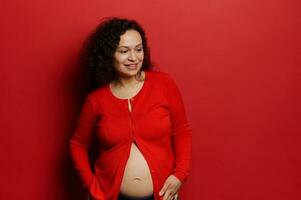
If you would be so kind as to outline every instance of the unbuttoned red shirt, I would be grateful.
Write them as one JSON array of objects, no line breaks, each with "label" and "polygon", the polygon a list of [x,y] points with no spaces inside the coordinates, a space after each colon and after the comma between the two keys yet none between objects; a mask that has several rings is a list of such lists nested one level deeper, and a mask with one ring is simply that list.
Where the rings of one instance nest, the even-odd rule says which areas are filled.
[{"label": "unbuttoned red shirt", "polygon": [[[179,90],[174,80],[166,72],[152,71],[145,71],[145,79],[142,87],[136,95],[130,101],[132,110],[130,111],[128,107],[128,99],[120,99],[113,94],[108,84],[98,88],[87,95],[83,104],[74,133],[70,141],[70,151],[75,168],[84,184],[88,189],[90,194],[93,199],[102,200],[116,200],[120,191],[120,187],[127,161],[129,156],[132,143],[135,142],[148,164],[153,182],[154,196],[155,200],[160,200],[164,198],[158,195],[168,176],[173,175],[179,179],[182,183],[186,181],[190,170],[191,150],[191,129],[187,121],[183,101]],[[94,133],[99,143],[99,156],[94,164],[94,171],[91,170],[88,155],[88,151],[92,141]]]}]

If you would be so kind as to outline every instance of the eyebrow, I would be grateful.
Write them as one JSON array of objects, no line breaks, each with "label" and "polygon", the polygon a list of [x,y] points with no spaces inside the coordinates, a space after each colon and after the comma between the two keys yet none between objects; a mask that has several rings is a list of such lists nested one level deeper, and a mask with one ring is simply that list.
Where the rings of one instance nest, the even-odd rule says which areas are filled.
[{"label": "eyebrow", "polygon": [[[123,47],[128,48],[128,46],[118,46],[118,48]],[[136,46],[136,47],[140,45],[142,45],[142,43],[141,43],[137,45]]]}]

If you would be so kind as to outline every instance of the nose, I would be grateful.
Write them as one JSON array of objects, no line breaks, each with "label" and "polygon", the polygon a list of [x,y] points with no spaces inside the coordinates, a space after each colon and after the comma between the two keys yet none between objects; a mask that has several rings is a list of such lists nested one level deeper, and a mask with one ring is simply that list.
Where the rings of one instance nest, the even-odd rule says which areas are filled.
[{"label": "nose", "polygon": [[137,56],[135,52],[136,51],[131,51],[128,59],[132,61],[133,61],[137,60]]}]

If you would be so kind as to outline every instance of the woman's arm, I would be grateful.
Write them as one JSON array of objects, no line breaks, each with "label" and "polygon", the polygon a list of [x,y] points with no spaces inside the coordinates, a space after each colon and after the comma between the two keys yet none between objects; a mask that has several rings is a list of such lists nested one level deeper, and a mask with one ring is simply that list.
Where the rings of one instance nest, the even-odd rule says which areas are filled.
[{"label": "woman's arm", "polygon": [[92,101],[88,95],[85,99],[78,119],[74,134],[70,140],[70,146],[69,144],[70,151],[74,166],[80,177],[85,187],[89,188],[91,182],[93,178],[93,173],[92,173],[88,155],[88,150],[91,144],[91,140],[93,135],[96,119],[96,116],[93,107]]},{"label": "woman's arm", "polygon": [[191,156],[192,140],[192,136],[191,132],[192,132],[187,120],[183,100],[180,92],[174,80],[168,75],[166,83],[166,95],[168,100],[169,106],[172,125],[172,139],[171,137],[174,152],[176,161],[175,160],[176,164],[172,174],[179,179],[182,183],[186,181],[190,171]]},{"label": "woman's arm", "polygon": [[172,133],[171,137],[172,147],[174,152],[175,158],[175,166],[173,170],[171,175],[166,179],[164,184],[162,188],[159,193],[160,196],[164,195],[162,200],[178,200],[178,193],[180,188],[182,184],[186,181],[190,171],[191,149],[192,137],[191,130],[187,122],[185,110],[181,94],[176,84],[172,78],[167,74],[167,78],[165,84],[165,94],[168,102],[172,126]]}]

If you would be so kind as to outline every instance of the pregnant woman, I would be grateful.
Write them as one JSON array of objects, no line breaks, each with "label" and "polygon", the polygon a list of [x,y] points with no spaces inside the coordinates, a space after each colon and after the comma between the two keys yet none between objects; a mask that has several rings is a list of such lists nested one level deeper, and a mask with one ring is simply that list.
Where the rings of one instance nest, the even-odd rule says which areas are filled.
[{"label": "pregnant woman", "polygon": [[[153,70],[145,33],[142,27],[135,20],[113,17],[107,17],[101,22],[88,40],[87,51],[88,67],[94,71],[93,78],[96,86],[94,90],[88,93],[83,104],[74,134],[70,140],[70,151],[74,165],[84,185],[88,189],[90,199],[101,200],[179,200],[179,189],[186,180],[190,170],[191,148],[191,130],[187,121],[183,101],[179,90],[173,79],[167,73]],[[95,160],[93,171],[89,162],[88,153],[93,137],[95,133],[99,144],[99,157]]]}]

